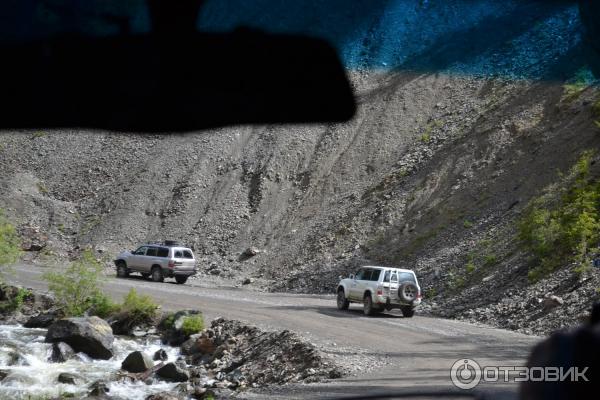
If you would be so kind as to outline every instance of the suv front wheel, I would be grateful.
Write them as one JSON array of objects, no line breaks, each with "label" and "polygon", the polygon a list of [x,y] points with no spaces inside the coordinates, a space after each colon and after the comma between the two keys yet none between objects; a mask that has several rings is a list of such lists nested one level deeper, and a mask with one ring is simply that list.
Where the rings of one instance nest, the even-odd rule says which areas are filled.
[{"label": "suv front wheel", "polygon": [[349,302],[346,298],[345,293],[343,289],[339,289],[337,296],[337,308],[340,310],[347,310],[349,307]]},{"label": "suv front wheel", "polygon": [[129,276],[129,272],[126,266],[125,262],[121,261],[117,264],[117,276],[121,278],[125,278]]}]

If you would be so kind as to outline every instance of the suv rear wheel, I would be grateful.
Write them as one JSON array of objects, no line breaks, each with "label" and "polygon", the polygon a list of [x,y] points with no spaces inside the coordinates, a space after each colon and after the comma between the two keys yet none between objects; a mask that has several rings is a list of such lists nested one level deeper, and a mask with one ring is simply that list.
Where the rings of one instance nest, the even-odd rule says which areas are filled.
[{"label": "suv rear wheel", "polygon": [[411,306],[402,306],[401,309],[402,313],[405,318],[410,318],[414,316],[415,311],[413,307]]},{"label": "suv rear wheel", "polygon": [[187,281],[188,277],[186,276],[176,276],[175,279],[177,284],[183,284]]},{"label": "suv rear wheel", "polygon": [[117,264],[117,276],[121,278],[125,278],[129,276],[129,272],[124,261],[119,261]]},{"label": "suv rear wheel", "polygon": [[366,294],[364,298],[363,305],[364,303],[364,314],[368,316],[370,316],[374,314],[375,310],[373,306],[372,299],[370,294]]},{"label": "suv rear wheel", "polygon": [[152,269],[152,280],[155,282],[163,282],[164,279],[161,268],[158,266],[154,266]]},{"label": "suv rear wheel", "polygon": [[346,299],[344,290],[340,289],[339,291],[338,289],[337,300],[337,308],[340,310],[347,310],[349,307],[350,302]]}]

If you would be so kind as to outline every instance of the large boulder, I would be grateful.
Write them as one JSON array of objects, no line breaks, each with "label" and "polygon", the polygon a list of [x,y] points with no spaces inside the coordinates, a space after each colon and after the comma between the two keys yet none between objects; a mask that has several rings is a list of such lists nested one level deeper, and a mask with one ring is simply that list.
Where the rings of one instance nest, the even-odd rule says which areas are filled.
[{"label": "large boulder", "polygon": [[71,346],[77,352],[82,352],[95,359],[109,359],[113,356],[112,345],[114,338],[112,330],[108,323],[97,317],[83,317],[79,318],[71,318],[59,320],[51,325],[48,330],[45,341],[51,343],[60,342],[64,342]]},{"label": "large boulder", "polygon": [[52,311],[51,312],[47,312],[36,315],[31,317],[25,322],[24,327],[29,328],[47,328],[59,318],[58,314]]},{"label": "large boulder", "polygon": [[144,372],[153,367],[154,363],[148,355],[143,352],[139,351],[134,351],[128,355],[122,363],[121,368],[126,371],[133,373],[137,373]]},{"label": "large boulder", "polygon": [[66,361],[71,358],[75,355],[75,351],[67,344],[63,342],[52,343],[51,353],[49,357],[49,361],[55,363],[61,363]]},{"label": "large boulder", "polygon": [[180,367],[174,363],[171,362],[164,365],[164,366],[157,370],[156,375],[164,380],[174,382],[184,382],[188,381],[189,377],[188,371]]}]

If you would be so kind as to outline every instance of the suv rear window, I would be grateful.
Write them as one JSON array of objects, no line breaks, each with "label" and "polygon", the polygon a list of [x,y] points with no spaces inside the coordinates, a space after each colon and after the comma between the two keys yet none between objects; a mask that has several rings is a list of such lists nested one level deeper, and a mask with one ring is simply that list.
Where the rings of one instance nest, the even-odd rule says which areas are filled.
[{"label": "suv rear window", "polygon": [[160,257],[164,258],[168,257],[169,251],[169,249],[167,248],[159,248],[158,251],[157,256]]},{"label": "suv rear window", "polygon": [[398,273],[399,277],[399,281],[402,282],[404,282],[409,281],[415,283],[415,278],[413,274],[409,272],[400,272]]},{"label": "suv rear window", "polygon": [[187,250],[184,250],[183,253],[183,257],[186,258],[193,259],[193,256],[191,252]]}]

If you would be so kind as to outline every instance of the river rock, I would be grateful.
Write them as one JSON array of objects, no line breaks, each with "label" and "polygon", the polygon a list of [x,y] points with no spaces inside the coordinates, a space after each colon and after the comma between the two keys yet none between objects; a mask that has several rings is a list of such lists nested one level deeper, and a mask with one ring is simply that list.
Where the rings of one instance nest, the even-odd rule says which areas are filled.
[{"label": "river rock", "polygon": [[0,383],[3,380],[9,375],[10,371],[6,370],[0,370]]},{"label": "river rock", "polygon": [[74,374],[64,372],[59,374],[57,380],[59,383],[77,385],[75,384],[80,384],[82,381],[80,377]]},{"label": "river rock", "polygon": [[181,354],[185,355],[206,354],[212,354],[215,350],[215,346],[213,342],[210,338],[200,335],[194,335],[181,345]]},{"label": "river rock", "polygon": [[175,364],[171,362],[164,365],[164,366],[157,370],[156,375],[165,380],[175,382],[186,382],[189,378],[189,373]]},{"label": "river rock", "polygon": [[182,398],[181,396],[168,392],[163,392],[154,394],[148,396],[145,400],[181,400]]},{"label": "river rock", "polygon": [[59,318],[56,312],[47,312],[43,313],[31,317],[25,322],[24,327],[29,328],[47,328]]},{"label": "river rock", "polygon": [[166,351],[163,349],[159,349],[154,353],[153,358],[154,361],[165,361],[168,359],[168,355]]},{"label": "river rock", "polygon": [[134,351],[128,355],[122,363],[121,368],[126,371],[133,373],[138,373],[146,371],[154,366],[152,359],[146,354],[140,351]]},{"label": "river rock", "polygon": [[68,344],[77,352],[82,352],[95,359],[109,359],[113,356],[112,345],[114,338],[110,325],[102,319],[95,317],[75,318],[62,319],[54,323],[49,327],[45,340],[47,342],[64,342]]},{"label": "river rock", "polygon": [[90,389],[89,396],[96,397],[101,397],[110,391],[109,390],[107,386],[107,384],[103,381],[99,380],[91,384],[89,388]]},{"label": "river rock", "polygon": [[545,311],[549,311],[563,304],[564,303],[563,299],[557,296],[553,295],[546,295],[543,300],[542,302],[542,306],[544,310]]},{"label": "river rock", "polygon": [[48,360],[55,363],[61,363],[66,361],[74,356],[75,352],[72,347],[67,344],[63,342],[57,342],[52,345],[51,353]]}]

